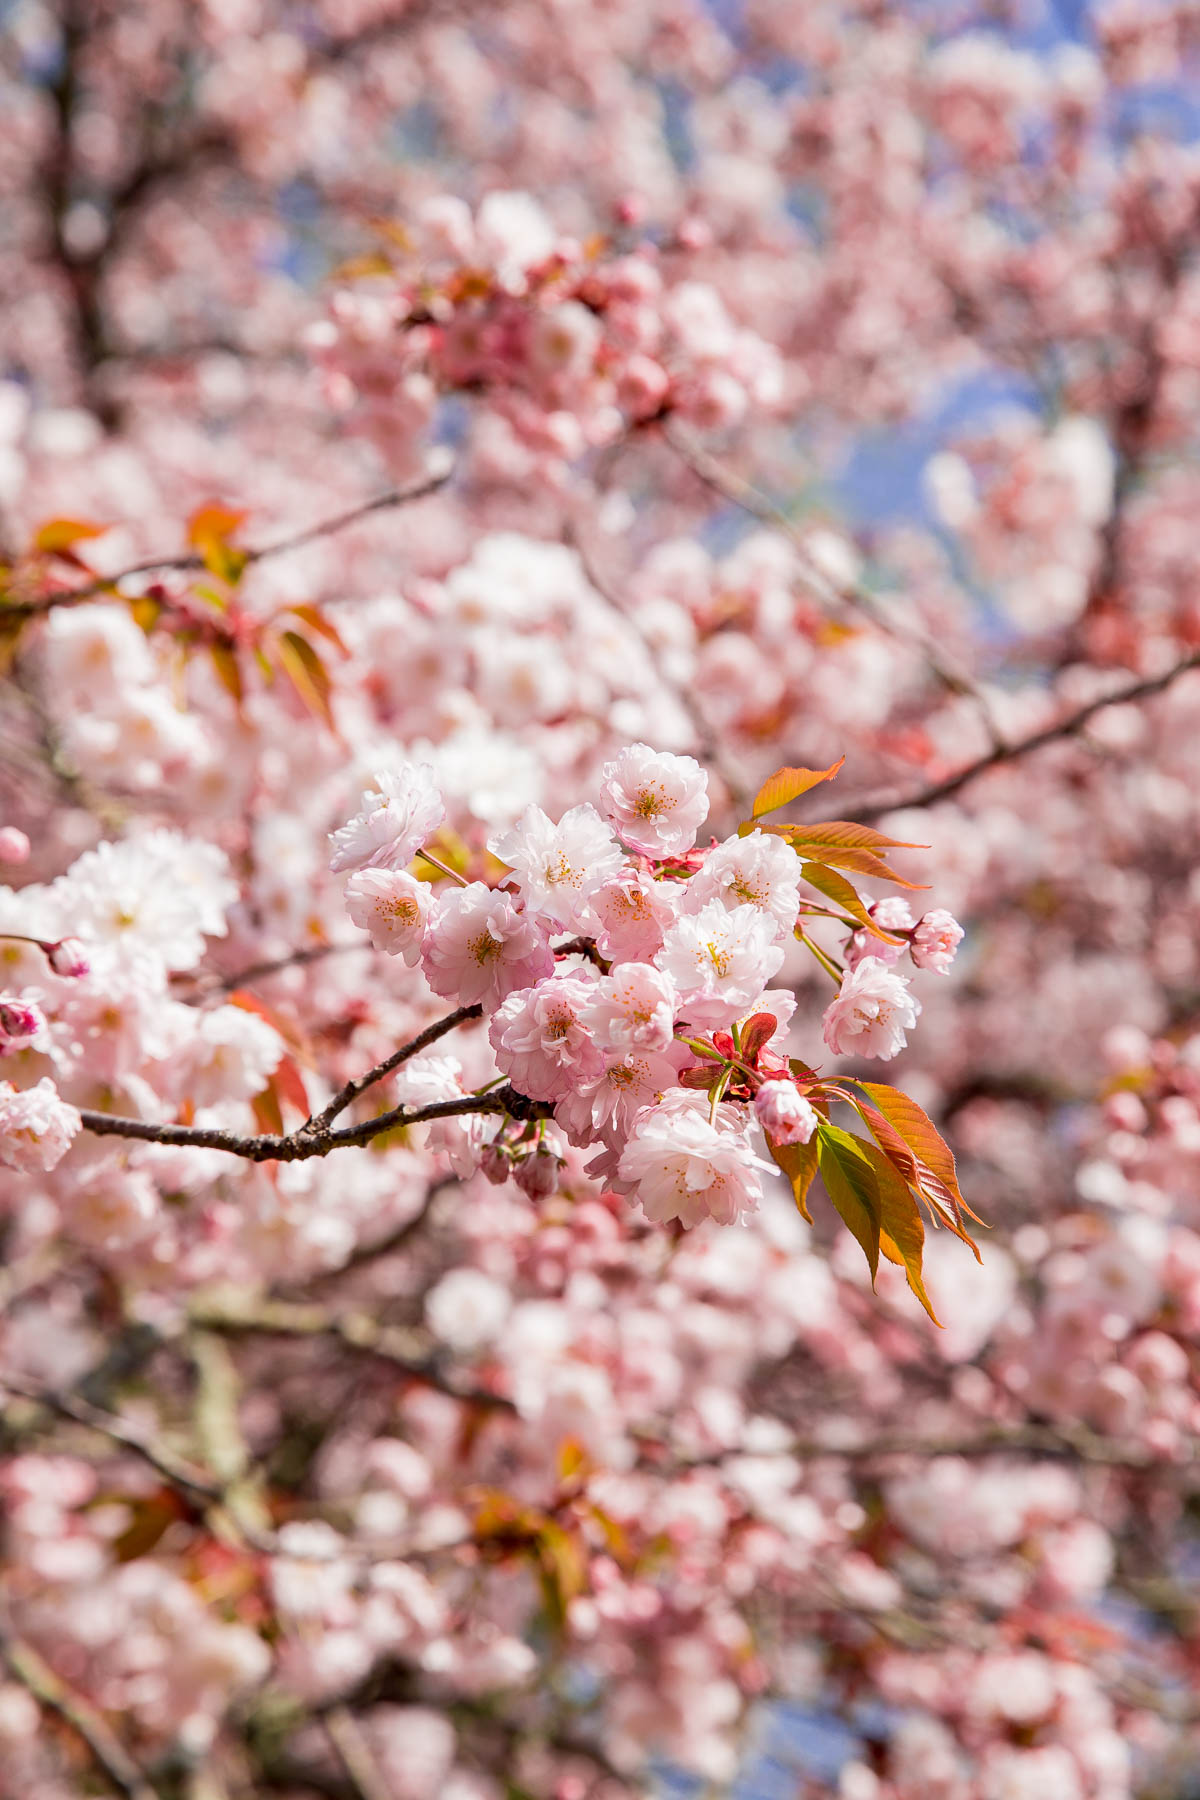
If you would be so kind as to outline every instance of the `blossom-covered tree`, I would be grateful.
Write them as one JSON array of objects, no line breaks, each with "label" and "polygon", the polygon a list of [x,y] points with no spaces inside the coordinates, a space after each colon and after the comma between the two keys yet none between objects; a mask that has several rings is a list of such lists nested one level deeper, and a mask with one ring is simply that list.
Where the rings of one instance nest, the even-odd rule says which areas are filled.
[{"label": "blossom-covered tree", "polygon": [[1198,633],[1191,550],[1200,390],[1200,167],[1194,141],[1195,11],[1182,0],[1069,9],[687,0],[13,0],[0,15],[4,311],[0,392],[0,1157],[6,1252],[1,1298],[0,1797],[341,1800],[617,1800],[671,1782],[845,1800],[1182,1800],[1195,1765],[1194,1446],[1200,1425]]}]

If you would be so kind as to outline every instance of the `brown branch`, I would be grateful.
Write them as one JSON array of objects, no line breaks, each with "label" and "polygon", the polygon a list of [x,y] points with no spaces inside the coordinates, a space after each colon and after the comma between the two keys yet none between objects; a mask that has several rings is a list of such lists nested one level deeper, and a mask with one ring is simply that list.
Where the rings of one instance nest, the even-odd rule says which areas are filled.
[{"label": "brown branch", "polygon": [[415,1330],[384,1325],[364,1312],[336,1312],[318,1304],[275,1300],[222,1302],[199,1300],[190,1309],[191,1322],[202,1329],[225,1335],[263,1335],[315,1340],[328,1339],[350,1350],[396,1367],[412,1379],[461,1402],[489,1410],[514,1412],[513,1401],[486,1389],[456,1383],[444,1373],[431,1356],[424,1336]]},{"label": "brown branch", "polygon": [[293,1133],[243,1135],[227,1129],[159,1124],[81,1108],[83,1127],[97,1135],[115,1136],[172,1146],[216,1149],[255,1162],[308,1160],[341,1148],[360,1147],[390,1131],[433,1120],[478,1113],[505,1114],[528,1121],[553,1117],[552,1103],[532,1100],[507,1085],[479,1095],[465,1095],[414,1109],[400,1106],[358,1125],[331,1132],[305,1134],[304,1126]]},{"label": "brown branch", "polygon": [[206,1506],[224,1499],[221,1486],[205,1473],[150,1440],[119,1418],[103,1411],[82,1398],[57,1391],[39,1389],[7,1374],[0,1374],[0,1388],[59,1416],[100,1434],[142,1459],[169,1485],[182,1491],[190,1498]]},{"label": "brown branch", "polygon": [[[241,552],[247,567],[301,548],[349,528],[370,515],[424,498],[445,486],[455,473],[452,462],[436,462],[420,480],[406,487],[390,489],[365,502],[277,540]],[[0,608],[0,616],[39,616],[57,608],[84,603],[102,594],[112,594],[121,582],[136,576],[158,572],[197,572],[207,567],[203,557],[196,551],[177,555],[144,559],[112,574],[100,576],[79,587],[25,601],[12,601]]]},{"label": "brown branch", "polygon": [[6,1632],[0,1636],[0,1658],[13,1676],[47,1712],[52,1712],[70,1726],[86,1746],[95,1763],[114,1789],[131,1800],[160,1800],[160,1796],[101,1715],[91,1704],[67,1687],[32,1647]]},{"label": "brown branch", "polygon": [[933,641],[920,626],[890,617],[876,595],[856,583],[832,578],[815,559],[808,544],[789,516],[751,483],[730,470],[698,441],[691,431],[673,420],[661,425],[664,440],[700,481],[726,500],[786,537],[798,556],[804,581],[825,604],[840,605],[866,616],[884,633],[917,648],[940,683],[951,693],[972,698],[996,750],[1005,745],[987,697],[970,673]]},{"label": "brown branch", "polygon": [[991,769],[1013,763],[1050,744],[1076,735],[1096,715],[1110,706],[1137,703],[1164,691],[1183,675],[1200,667],[1200,649],[1191,653],[1162,674],[1137,681],[1088,702],[1055,724],[1045,727],[1019,742],[999,746],[949,777],[906,796],[897,796],[846,809],[844,817],[857,822],[869,822],[888,812],[929,807],[956,794]]},{"label": "brown branch", "polygon": [[482,1007],[477,1004],[463,1007],[435,1022],[366,1073],[346,1083],[319,1114],[312,1116],[300,1129],[301,1134],[317,1135],[326,1133],[334,1120],[363,1092],[461,1024],[482,1018]]}]

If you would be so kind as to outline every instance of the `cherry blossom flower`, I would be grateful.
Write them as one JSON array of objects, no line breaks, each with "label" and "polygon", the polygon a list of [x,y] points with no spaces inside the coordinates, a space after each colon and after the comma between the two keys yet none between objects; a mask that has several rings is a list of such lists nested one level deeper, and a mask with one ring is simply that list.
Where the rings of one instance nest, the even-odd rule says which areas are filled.
[{"label": "cherry blossom flower", "polygon": [[669,975],[651,965],[638,962],[621,962],[613,972],[593,985],[584,1015],[587,1024],[604,1054],[616,1056],[635,1049],[663,1050],[672,1042],[677,995]]},{"label": "cherry blossom flower", "polygon": [[687,1226],[708,1218],[730,1225],[756,1210],[762,1195],[761,1175],[772,1167],[754,1153],[749,1142],[745,1120],[730,1104],[719,1106],[716,1123],[710,1122],[708,1102],[698,1095],[677,1094],[639,1113],[617,1166],[621,1180],[635,1185],[638,1201],[647,1217],[660,1224],[677,1218]]},{"label": "cherry blossom flower", "polygon": [[621,870],[623,858],[611,830],[592,806],[583,803],[568,810],[555,825],[538,806],[529,806],[513,828],[490,839],[489,850],[515,871],[526,907],[567,929],[583,922],[585,904],[593,892]]},{"label": "cherry blossom flower", "polygon": [[589,897],[588,910],[595,925],[597,946],[604,956],[619,961],[649,961],[662,947],[664,932],[676,916],[674,884],[654,881],[642,873],[627,869],[595,890]]},{"label": "cherry blossom flower", "polygon": [[770,916],[775,925],[777,937],[783,942],[792,935],[799,908],[799,860],[790,846],[781,839],[757,830],[742,838],[734,838],[716,846],[706,857],[700,869],[686,884],[684,905],[692,912],[714,898],[731,909],[750,905]]},{"label": "cherry blossom flower", "polygon": [[657,858],[680,854],[690,848],[708,811],[707,775],[694,758],[655,751],[645,744],[634,744],[602,769],[602,792],[606,811],[622,839],[632,848]]},{"label": "cherry blossom flower", "polygon": [[878,958],[868,958],[844,975],[838,995],[825,1010],[822,1033],[830,1050],[839,1055],[854,1055],[889,1060],[907,1045],[906,1030],[914,1027],[921,1008],[903,978],[890,971]]},{"label": "cherry blossom flower", "polygon": [[360,812],[329,836],[333,851],[330,868],[335,873],[373,868],[403,869],[439,827],[446,813],[431,765],[406,763],[396,770],[386,770],[373,775],[373,787],[362,792]]},{"label": "cherry blossom flower", "polygon": [[726,1027],[746,1011],[781,965],[784,953],[777,941],[776,920],[755,906],[741,905],[729,911],[720,900],[707,901],[697,912],[681,916],[668,930],[655,964],[672,979],[680,997],[680,1012],[693,1024],[705,1027]]},{"label": "cherry blossom flower", "polygon": [[917,922],[912,939],[911,953],[914,966],[946,974],[956,957],[958,946],[965,935],[962,928],[949,912],[941,908],[923,914]]},{"label": "cherry blossom flower", "polygon": [[754,1096],[754,1113],[770,1141],[785,1144],[809,1142],[817,1128],[818,1116],[810,1102],[801,1095],[793,1082],[781,1079],[764,1082]]},{"label": "cherry blossom flower", "polygon": [[428,884],[418,881],[402,870],[370,867],[354,873],[346,884],[347,909],[354,924],[367,931],[374,947],[392,955],[400,955],[409,967],[419,964],[425,930],[432,903],[432,893]]},{"label": "cherry blossom flower", "polygon": [[474,883],[437,898],[421,954],[425,975],[434,992],[463,1004],[480,1003],[491,1010],[515,989],[530,986],[551,972],[554,962],[546,930],[519,906],[513,896]]},{"label": "cherry blossom flower", "polygon": [[557,1099],[601,1072],[603,1061],[591,1020],[592,999],[597,983],[594,976],[556,973],[532,987],[511,992],[490,1020],[489,1035],[498,1063],[519,1091],[535,1098]]},{"label": "cherry blossom flower", "polygon": [[30,1173],[52,1170],[59,1163],[82,1127],[79,1111],[62,1100],[52,1080],[44,1076],[33,1088],[18,1090],[6,1081],[0,1081],[0,1158],[11,1167]]}]

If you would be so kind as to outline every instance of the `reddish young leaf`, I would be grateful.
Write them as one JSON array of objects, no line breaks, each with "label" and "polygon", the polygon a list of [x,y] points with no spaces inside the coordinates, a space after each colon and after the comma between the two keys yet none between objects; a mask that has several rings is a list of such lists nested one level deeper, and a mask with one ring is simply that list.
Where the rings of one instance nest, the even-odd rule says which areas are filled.
[{"label": "reddish young leaf", "polygon": [[214,501],[200,508],[188,520],[187,540],[211,573],[231,585],[236,583],[246,566],[246,553],[232,544],[232,538],[248,515]]},{"label": "reddish young leaf", "polygon": [[922,1167],[922,1187],[953,1219],[956,1232],[980,1256],[963,1224],[963,1214],[981,1223],[963,1198],[958,1182],[953,1154],[923,1109],[907,1095],[885,1084],[856,1081],[855,1085],[866,1094],[885,1120],[914,1153]]},{"label": "reddish young leaf", "polygon": [[309,710],[331,729],[335,729],[330,704],[331,684],[329,675],[320,656],[309,642],[298,633],[287,631],[277,639],[276,654],[279,666]]},{"label": "reddish young leaf", "polygon": [[753,1067],[761,1051],[778,1030],[778,1021],[773,1013],[763,1012],[752,1016],[742,1028],[740,1060]]}]

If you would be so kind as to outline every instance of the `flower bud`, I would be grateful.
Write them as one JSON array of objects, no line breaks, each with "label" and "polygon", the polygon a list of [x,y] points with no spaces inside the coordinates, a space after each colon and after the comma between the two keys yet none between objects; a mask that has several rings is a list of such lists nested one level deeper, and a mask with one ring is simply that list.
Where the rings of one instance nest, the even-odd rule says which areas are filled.
[{"label": "flower bud", "polygon": [[915,967],[946,973],[955,958],[958,946],[965,935],[963,929],[947,910],[935,909],[923,915],[918,921],[911,940],[911,956]]},{"label": "flower bud", "polygon": [[55,942],[42,945],[53,973],[64,978],[79,978],[88,974],[91,966],[83,943],[75,937],[66,937]]},{"label": "flower bud", "polygon": [[492,1185],[503,1185],[508,1179],[512,1171],[511,1157],[500,1144],[493,1142],[484,1146],[481,1152],[479,1166],[482,1173]]},{"label": "flower bud", "polygon": [[43,1022],[40,1012],[34,1005],[15,997],[8,996],[0,998],[0,1032],[12,1039],[30,1038],[36,1035]]},{"label": "flower bud", "polygon": [[15,827],[10,826],[0,829],[0,863],[15,865],[25,862],[30,854],[30,840],[24,832]]},{"label": "flower bud", "polygon": [[805,1144],[811,1139],[818,1123],[818,1117],[810,1102],[801,1095],[793,1082],[780,1079],[764,1083],[755,1095],[754,1108],[758,1121],[771,1142],[778,1144]]},{"label": "flower bud", "polygon": [[513,1178],[520,1189],[531,1199],[545,1198],[557,1191],[560,1159],[552,1152],[540,1147],[534,1153],[517,1162],[512,1171]]}]

